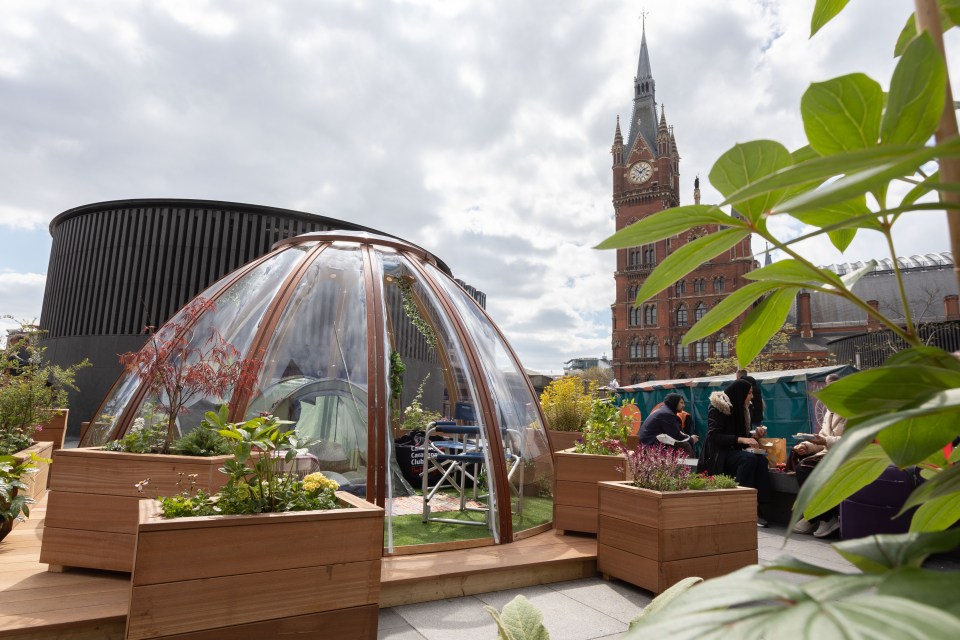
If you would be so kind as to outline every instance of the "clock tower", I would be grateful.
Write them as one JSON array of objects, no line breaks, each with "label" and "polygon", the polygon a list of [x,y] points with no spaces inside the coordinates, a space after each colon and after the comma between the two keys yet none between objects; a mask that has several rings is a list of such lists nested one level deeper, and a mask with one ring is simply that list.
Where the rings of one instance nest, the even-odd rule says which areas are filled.
[{"label": "clock tower", "polygon": [[[617,251],[616,282],[616,300],[612,307],[613,332],[612,343],[614,375],[622,386],[649,380],[661,380],[706,375],[707,357],[732,355],[732,340],[740,321],[706,340],[684,347],[680,343],[685,332],[710,308],[742,283],[742,275],[754,267],[749,238],[701,267],[638,307],[635,303],[638,290],[654,268],[681,245],[700,236],[720,230],[718,225],[710,225],[682,235]],[[668,125],[663,104],[658,106],[644,26],[641,41],[637,73],[633,81],[633,103],[627,138],[625,143],[618,116],[612,149],[612,176],[616,231],[651,214],[680,205],[680,160],[673,127]],[[695,198],[699,204],[699,181],[695,179]]]}]

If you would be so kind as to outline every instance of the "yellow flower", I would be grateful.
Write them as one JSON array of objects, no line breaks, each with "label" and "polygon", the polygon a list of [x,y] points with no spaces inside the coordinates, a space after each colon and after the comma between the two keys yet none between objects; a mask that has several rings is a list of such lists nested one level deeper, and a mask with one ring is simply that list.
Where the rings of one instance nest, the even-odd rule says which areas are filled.
[{"label": "yellow flower", "polygon": [[333,480],[328,478],[319,472],[308,474],[303,480],[303,487],[306,492],[318,492],[325,489],[329,489],[335,491],[339,489],[339,483]]}]

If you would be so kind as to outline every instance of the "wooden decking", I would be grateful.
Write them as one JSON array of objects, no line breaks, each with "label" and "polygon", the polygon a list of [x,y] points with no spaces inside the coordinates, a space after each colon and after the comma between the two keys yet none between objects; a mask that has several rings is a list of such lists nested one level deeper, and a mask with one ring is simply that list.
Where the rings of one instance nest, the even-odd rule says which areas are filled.
[{"label": "wooden decking", "polygon": [[[0,639],[56,638],[64,640],[123,639],[129,596],[129,574],[76,570],[60,573],[47,572],[47,565],[38,563],[46,504],[45,498],[31,510],[32,518],[18,526],[0,545]],[[568,580],[594,575],[596,571],[596,539],[591,537],[559,536],[552,530],[511,544],[414,555],[403,555],[384,558],[382,568],[380,607],[387,607]]]}]

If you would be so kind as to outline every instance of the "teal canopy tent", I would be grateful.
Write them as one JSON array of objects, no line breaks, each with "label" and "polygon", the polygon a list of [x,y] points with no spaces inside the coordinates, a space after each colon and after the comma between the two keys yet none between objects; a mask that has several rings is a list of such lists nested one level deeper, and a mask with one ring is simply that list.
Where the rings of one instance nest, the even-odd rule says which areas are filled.
[{"label": "teal canopy tent", "polygon": [[[812,433],[818,430],[824,407],[813,394],[823,387],[825,378],[830,374],[836,374],[842,377],[858,371],[855,367],[848,365],[833,366],[783,371],[761,372],[751,372],[751,376],[759,382],[764,403],[764,425],[768,427],[768,437],[788,438],[797,433]],[[684,397],[687,410],[692,416],[697,433],[702,437],[706,435],[710,393],[723,389],[736,378],[732,375],[647,382],[615,389],[618,402],[632,400],[640,409],[644,417],[670,393],[679,393]]]}]

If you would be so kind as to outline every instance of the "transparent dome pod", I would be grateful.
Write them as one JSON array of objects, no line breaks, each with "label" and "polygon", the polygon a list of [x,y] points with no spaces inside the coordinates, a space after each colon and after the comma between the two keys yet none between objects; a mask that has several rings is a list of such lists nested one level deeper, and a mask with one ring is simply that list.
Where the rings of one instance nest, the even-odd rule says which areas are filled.
[{"label": "transparent dome pod", "polygon": [[[396,239],[360,232],[309,233],[279,242],[270,253],[232,273],[201,294],[213,307],[184,326],[182,311],[160,330],[161,336],[179,326],[193,344],[219,334],[246,356],[263,362],[254,391],[229,397],[194,397],[176,422],[182,434],[194,429],[206,411],[227,403],[232,421],[268,413],[290,421],[302,436],[315,442],[296,463],[298,472],[322,471],[348,491],[386,508],[385,545],[390,552],[394,547],[450,542],[459,545],[511,541],[549,528],[552,514],[553,467],[537,397],[515,354],[484,310],[424,250]],[[123,375],[105,399],[80,445],[96,447],[126,434],[139,416],[148,418],[165,399],[151,398],[131,373]],[[440,431],[428,433],[430,423],[440,422]]]}]

